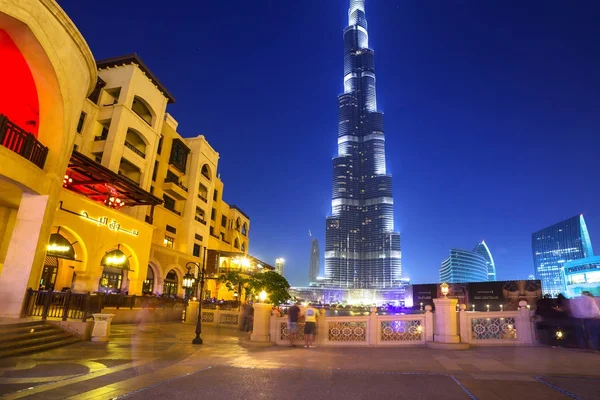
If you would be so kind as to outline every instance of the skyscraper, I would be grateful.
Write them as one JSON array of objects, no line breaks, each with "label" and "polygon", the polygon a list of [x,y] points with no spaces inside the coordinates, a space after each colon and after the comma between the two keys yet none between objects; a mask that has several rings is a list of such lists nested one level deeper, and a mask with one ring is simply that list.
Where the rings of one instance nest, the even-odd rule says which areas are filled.
[{"label": "skyscraper", "polygon": [[488,275],[487,281],[496,281],[496,270],[494,260],[490,251],[486,243],[483,240],[477,244],[473,251],[474,252],[481,255],[486,259],[486,263],[488,268],[487,277]]},{"label": "skyscraper", "polygon": [[318,241],[316,238],[311,236],[312,241],[311,246],[310,260],[309,269],[309,283],[313,283],[317,282],[317,278],[319,274],[320,264],[320,251]]},{"label": "skyscraper", "polygon": [[460,249],[451,249],[449,257],[442,262],[440,269],[440,282],[453,283],[478,282],[483,282],[488,280],[488,266],[486,258],[478,253]]},{"label": "skyscraper", "polygon": [[399,287],[401,280],[401,257],[400,234],[394,231],[392,177],[386,170],[385,146],[383,113],[377,110],[374,62],[374,50],[370,50],[364,0],[350,0],[349,25],[344,31],[344,93],[339,96],[338,154],[333,160],[332,216],[326,218],[325,274],[330,285],[346,288],[386,288]]},{"label": "skyscraper", "polygon": [[275,264],[275,268],[276,272],[283,276],[284,274],[284,266],[285,260],[282,258],[277,258]]},{"label": "skyscraper", "polygon": [[578,215],[543,229],[532,234],[532,249],[536,278],[541,280],[543,293],[555,296],[564,291],[565,287],[564,279],[561,270],[565,263],[575,260],[593,256],[593,251],[588,231],[583,215]]}]

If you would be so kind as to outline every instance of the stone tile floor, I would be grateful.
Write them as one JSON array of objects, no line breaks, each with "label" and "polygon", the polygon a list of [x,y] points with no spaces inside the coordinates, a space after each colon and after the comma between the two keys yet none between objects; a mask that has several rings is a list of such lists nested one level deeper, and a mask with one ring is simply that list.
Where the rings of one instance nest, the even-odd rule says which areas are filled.
[{"label": "stone tile floor", "polygon": [[497,347],[475,348],[463,351],[443,351],[420,347],[321,347],[310,349],[272,346],[247,342],[246,334],[230,329],[205,328],[203,333],[204,345],[191,345],[194,326],[178,324],[149,324],[140,326],[130,325],[113,325],[110,343],[85,342],[33,355],[0,360],[0,395],[7,399],[156,399],[168,397],[179,399],[357,399],[396,398],[401,399],[512,399],[525,397],[529,400],[544,399],[600,399],[600,353],[545,347]]}]

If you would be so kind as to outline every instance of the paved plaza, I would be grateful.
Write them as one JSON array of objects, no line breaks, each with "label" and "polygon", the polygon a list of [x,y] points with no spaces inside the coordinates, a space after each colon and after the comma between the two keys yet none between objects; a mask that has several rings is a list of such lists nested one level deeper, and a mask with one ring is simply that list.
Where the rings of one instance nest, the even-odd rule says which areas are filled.
[{"label": "paved plaza", "polygon": [[525,398],[529,400],[576,399],[600,399],[600,354],[587,351],[542,347],[497,347],[475,348],[463,351],[445,351],[419,347],[320,347],[312,349],[273,346],[248,342],[247,335],[228,329],[205,328],[203,334],[204,346],[192,345],[194,326],[181,324],[113,325],[110,343],[83,342],[63,348],[28,356],[0,360],[0,396],[6,399],[179,399],[372,399],[383,398],[406,399],[506,399]]}]

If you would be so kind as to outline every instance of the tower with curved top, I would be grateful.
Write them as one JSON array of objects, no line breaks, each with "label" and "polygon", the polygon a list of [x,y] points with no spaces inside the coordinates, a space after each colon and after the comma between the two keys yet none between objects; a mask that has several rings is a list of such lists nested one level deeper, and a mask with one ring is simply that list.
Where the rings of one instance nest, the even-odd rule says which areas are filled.
[{"label": "tower with curved top", "polygon": [[484,257],[486,261],[487,267],[487,281],[496,281],[496,269],[494,260],[487,244],[483,240],[478,243],[475,247],[473,251],[474,252]]},{"label": "tower with curved top", "polygon": [[374,51],[370,47],[364,0],[350,0],[348,15],[348,25],[344,31],[344,93],[338,96],[339,109],[338,130],[338,154],[333,160],[332,215],[326,218],[325,274],[330,285],[346,288],[392,288],[401,286],[401,257],[400,234],[394,231],[392,177],[386,170],[384,124],[383,113],[377,109]]}]

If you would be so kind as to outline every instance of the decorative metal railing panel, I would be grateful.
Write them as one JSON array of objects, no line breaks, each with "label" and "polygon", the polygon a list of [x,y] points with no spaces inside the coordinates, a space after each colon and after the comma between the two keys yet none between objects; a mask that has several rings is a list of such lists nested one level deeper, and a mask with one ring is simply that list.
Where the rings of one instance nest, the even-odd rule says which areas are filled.
[{"label": "decorative metal railing panel", "polygon": [[43,170],[48,153],[48,148],[41,143],[34,135],[26,131],[11,121],[5,116],[0,113],[0,145],[18,154],[31,162],[41,169]]},{"label": "decorative metal railing panel", "polygon": [[331,342],[362,342],[367,343],[368,321],[328,321],[328,340]]},{"label": "decorative metal railing panel", "polygon": [[[290,332],[288,322],[279,322],[279,328],[278,333],[279,337],[279,341],[289,341],[290,337],[289,338]],[[298,326],[294,336],[295,340],[300,342],[304,341],[304,323],[298,323]]]},{"label": "decorative metal railing panel", "polygon": [[239,325],[239,315],[238,313],[232,314],[234,313],[222,313],[220,314],[219,323],[221,325],[226,325],[235,326]]},{"label": "decorative metal railing panel", "polygon": [[424,334],[421,320],[385,320],[379,321],[380,325],[379,338],[381,342],[397,342],[420,341],[424,341],[423,336]]},{"label": "decorative metal railing panel", "polygon": [[513,317],[492,317],[488,318],[471,318],[471,331],[473,340],[517,340],[516,319]]},{"label": "decorative metal railing panel", "polygon": [[205,323],[215,323],[215,312],[206,311],[202,311],[202,314],[201,321]]}]

